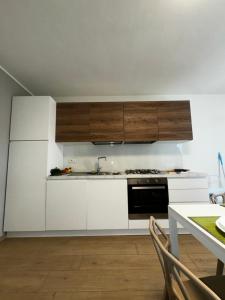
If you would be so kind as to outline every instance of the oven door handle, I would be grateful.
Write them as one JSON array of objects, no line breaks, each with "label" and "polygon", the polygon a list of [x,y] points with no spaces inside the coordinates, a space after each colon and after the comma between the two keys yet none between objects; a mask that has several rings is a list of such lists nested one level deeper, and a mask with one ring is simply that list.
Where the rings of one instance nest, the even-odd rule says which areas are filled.
[{"label": "oven door handle", "polygon": [[136,186],[131,188],[133,189],[131,190],[155,190],[164,189],[167,187],[163,186]]}]

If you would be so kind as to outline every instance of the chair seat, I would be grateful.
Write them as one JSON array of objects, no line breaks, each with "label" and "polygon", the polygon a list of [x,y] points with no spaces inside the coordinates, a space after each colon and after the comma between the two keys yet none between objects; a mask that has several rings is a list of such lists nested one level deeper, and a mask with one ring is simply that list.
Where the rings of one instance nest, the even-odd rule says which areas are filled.
[{"label": "chair seat", "polygon": [[[212,290],[223,300],[225,300],[225,275],[221,276],[213,276],[203,277],[199,279],[202,281]],[[187,280],[183,282],[187,290],[190,295],[192,300],[206,300],[211,298],[206,298],[206,295],[199,290],[199,288],[193,286],[193,282],[192,284],[189,280]]]},{"label": "chair seat", "polygon": [[225,300],[225,275],[221,275],[223,276],[211,276],[200,278],[204,283],[218,295],[221,299]]}]

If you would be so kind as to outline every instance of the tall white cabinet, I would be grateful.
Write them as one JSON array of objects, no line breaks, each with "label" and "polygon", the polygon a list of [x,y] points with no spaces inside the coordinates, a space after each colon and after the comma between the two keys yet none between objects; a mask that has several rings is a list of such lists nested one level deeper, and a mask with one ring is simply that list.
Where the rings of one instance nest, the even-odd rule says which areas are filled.
[{"label": "tall white cabinet", "polygon": [[45,140],[47,141],[51,140],[55,140],[55,131],[56,109],[56,105],[55,101],[51,97],[45,96],[18,96],[13,98],[12,107],[11,123],[10,138],[11,141],[22,141],[26,140],[29,141],[33,140],[36,141],[40,140],[41,141]]},{"label": "tall white cabinet", "polygon": [[62,150],[55,142],[55,120],[56,102],[50,97],[31,97],[13,97],[9,155],[8,172],[6,196],[4,227],[4,231],[45,231],[45,225],[46,181],[46,177],[49,173],[50,169],[56,166],[61,167],[63,162]]}]

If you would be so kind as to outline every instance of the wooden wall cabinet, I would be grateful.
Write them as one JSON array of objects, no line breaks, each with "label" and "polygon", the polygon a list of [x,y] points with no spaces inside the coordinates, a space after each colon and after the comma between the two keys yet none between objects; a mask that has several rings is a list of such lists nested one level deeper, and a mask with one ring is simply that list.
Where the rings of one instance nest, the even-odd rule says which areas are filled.
[{"label": "wooden wall cabinet", "polygon": [[56,140],[58,142],[113,142],[123,141],[128,143],[160,141],[185,140],[193,140],[192,131],[190,105],[190,101],[141,101],[139,102],[116,102],[112,103],[108,102],[86,103],[57,103]]},{"label": "wooden wall cabinet", "polygon": [[123,119],[123,103],[109,103],[103,102],[105,103],[90,103],[90,112],[89,110],[90,117],[89,122],[90,136],[90,140],[94,142],[97,141],[123,141],[124,139],[123,128],[124,130]]},{"label": "wooden wall cabinet", "polygon": [[89,103],[57,103],[56,124],[56,142],[81,142],[90,141],[89,118]]},{"label": "wooden wall cabinet", "polygon": [[159,131],[158,140],[164,141],[171,140],[193,140],[192,131],[191,115],[190,106],[190,101],[160,101],[158,104],[158,129]]},{"label": "wooden wall cabinet", "polygon": [[125,142],[149,142],[153,141],[158,140],[158,127],[157,106],[157,102],[130,102],[124,103],[124,138]]}]

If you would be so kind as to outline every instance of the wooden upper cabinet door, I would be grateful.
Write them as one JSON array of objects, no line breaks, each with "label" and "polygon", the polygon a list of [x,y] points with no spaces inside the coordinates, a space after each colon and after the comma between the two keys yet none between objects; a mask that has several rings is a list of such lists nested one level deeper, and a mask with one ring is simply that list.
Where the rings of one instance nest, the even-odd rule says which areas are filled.
[{"label": "wooden upper cabinet door", "polygon": [[81,142],[90,141],[89,126],[89,103],[57,103],[56,124],[56,142]]},{"label": "wooden upper cabinet door", "polygon": [[103,102],[105,103],[91,103],[90,106],[90,140],[94,142],[101,141],[123,141],[124,137],[123,132],[123,103],[113,103],[107,102],[109,103]]},{"label": "wooden upper cabinet door", "polygon": [[132,102],[124,103],[124,126],[125,142],[149,142],[154,141],[158,139],[158,127],[157,106],[157,102],[152,101],[150,102]]},{"label": "wooden upper cabinet door", "polygon": [[190,106],[190,101],[163,101],[159,103],[158,113],[159,131],[159,140],[193,140],[192,129],[191,117]]}]

